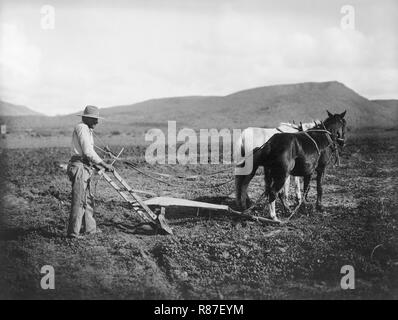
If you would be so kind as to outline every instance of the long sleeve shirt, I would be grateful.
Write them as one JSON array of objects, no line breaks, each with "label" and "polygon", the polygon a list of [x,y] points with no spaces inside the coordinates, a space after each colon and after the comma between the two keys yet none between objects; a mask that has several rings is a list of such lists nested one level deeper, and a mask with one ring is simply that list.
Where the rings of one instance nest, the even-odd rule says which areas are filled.
[{"label": "long sleeve shirt", "polygon": [[93,132],[85,123],[80,123],[75,126],[73,133],[72,140],[72,154],[81,156],[86,158],[95,164],[99,164],[102,160],[95,151],[94,148]]}]

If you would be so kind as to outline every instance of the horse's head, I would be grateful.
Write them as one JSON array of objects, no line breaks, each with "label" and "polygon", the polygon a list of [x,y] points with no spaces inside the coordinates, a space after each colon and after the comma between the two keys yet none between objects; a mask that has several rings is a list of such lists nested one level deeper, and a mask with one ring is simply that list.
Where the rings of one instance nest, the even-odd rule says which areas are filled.
[{"label": "horse's head", "polygon": [[333,141],[343,147],[345,144],[345,142],[346,120],[344,119],[346,112],[346,111],[340,114],[332,114],[328,111],[327,110],[328,117],[323,123],[326,129],[327,130],[331,133],[331,137]]}]

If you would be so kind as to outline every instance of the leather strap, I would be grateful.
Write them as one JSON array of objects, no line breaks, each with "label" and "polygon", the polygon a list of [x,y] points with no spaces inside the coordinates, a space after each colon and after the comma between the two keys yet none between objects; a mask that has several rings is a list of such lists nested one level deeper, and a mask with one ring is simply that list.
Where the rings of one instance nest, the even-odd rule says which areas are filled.
[{"label": "leather strap", "polygon": [[319,156],[320,152],[319,148],[316,142],[307,132],[303,131],[303,132],[314,144],[317,150]]}]

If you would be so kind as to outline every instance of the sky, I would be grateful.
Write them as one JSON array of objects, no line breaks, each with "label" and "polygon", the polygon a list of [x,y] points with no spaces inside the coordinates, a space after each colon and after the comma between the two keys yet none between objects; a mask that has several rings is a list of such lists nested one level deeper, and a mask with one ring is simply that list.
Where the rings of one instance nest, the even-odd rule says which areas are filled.
[{"label": "sky", "polygon": [[[196,95],[225,95],[245,89],[270,85],[315,81],[340,81],[368,99],[398,99],[398,61],[397,57],[398,1],[392,0],[373,1],[369,0],[299,0],[228,0],[115,0],[109,1],[77,0],[32,0],[28,1],[0,0],[0,100],[25,105],[36,111],[49,115],[79,112],[88,104],[104,107],[130,104],[153,98]],[[355,11],[341,11],[344,5],[350,5]]]}]

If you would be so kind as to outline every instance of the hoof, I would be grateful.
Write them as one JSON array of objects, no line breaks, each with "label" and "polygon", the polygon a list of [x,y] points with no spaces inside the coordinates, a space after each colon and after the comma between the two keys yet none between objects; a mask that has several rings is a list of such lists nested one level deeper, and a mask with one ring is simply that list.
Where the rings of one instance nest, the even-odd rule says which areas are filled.
[{"label": "hoof", "polygon": [[316,206],[316,210],[319,212],[324,212],[324,209],[322,205],[317,204]]}]

